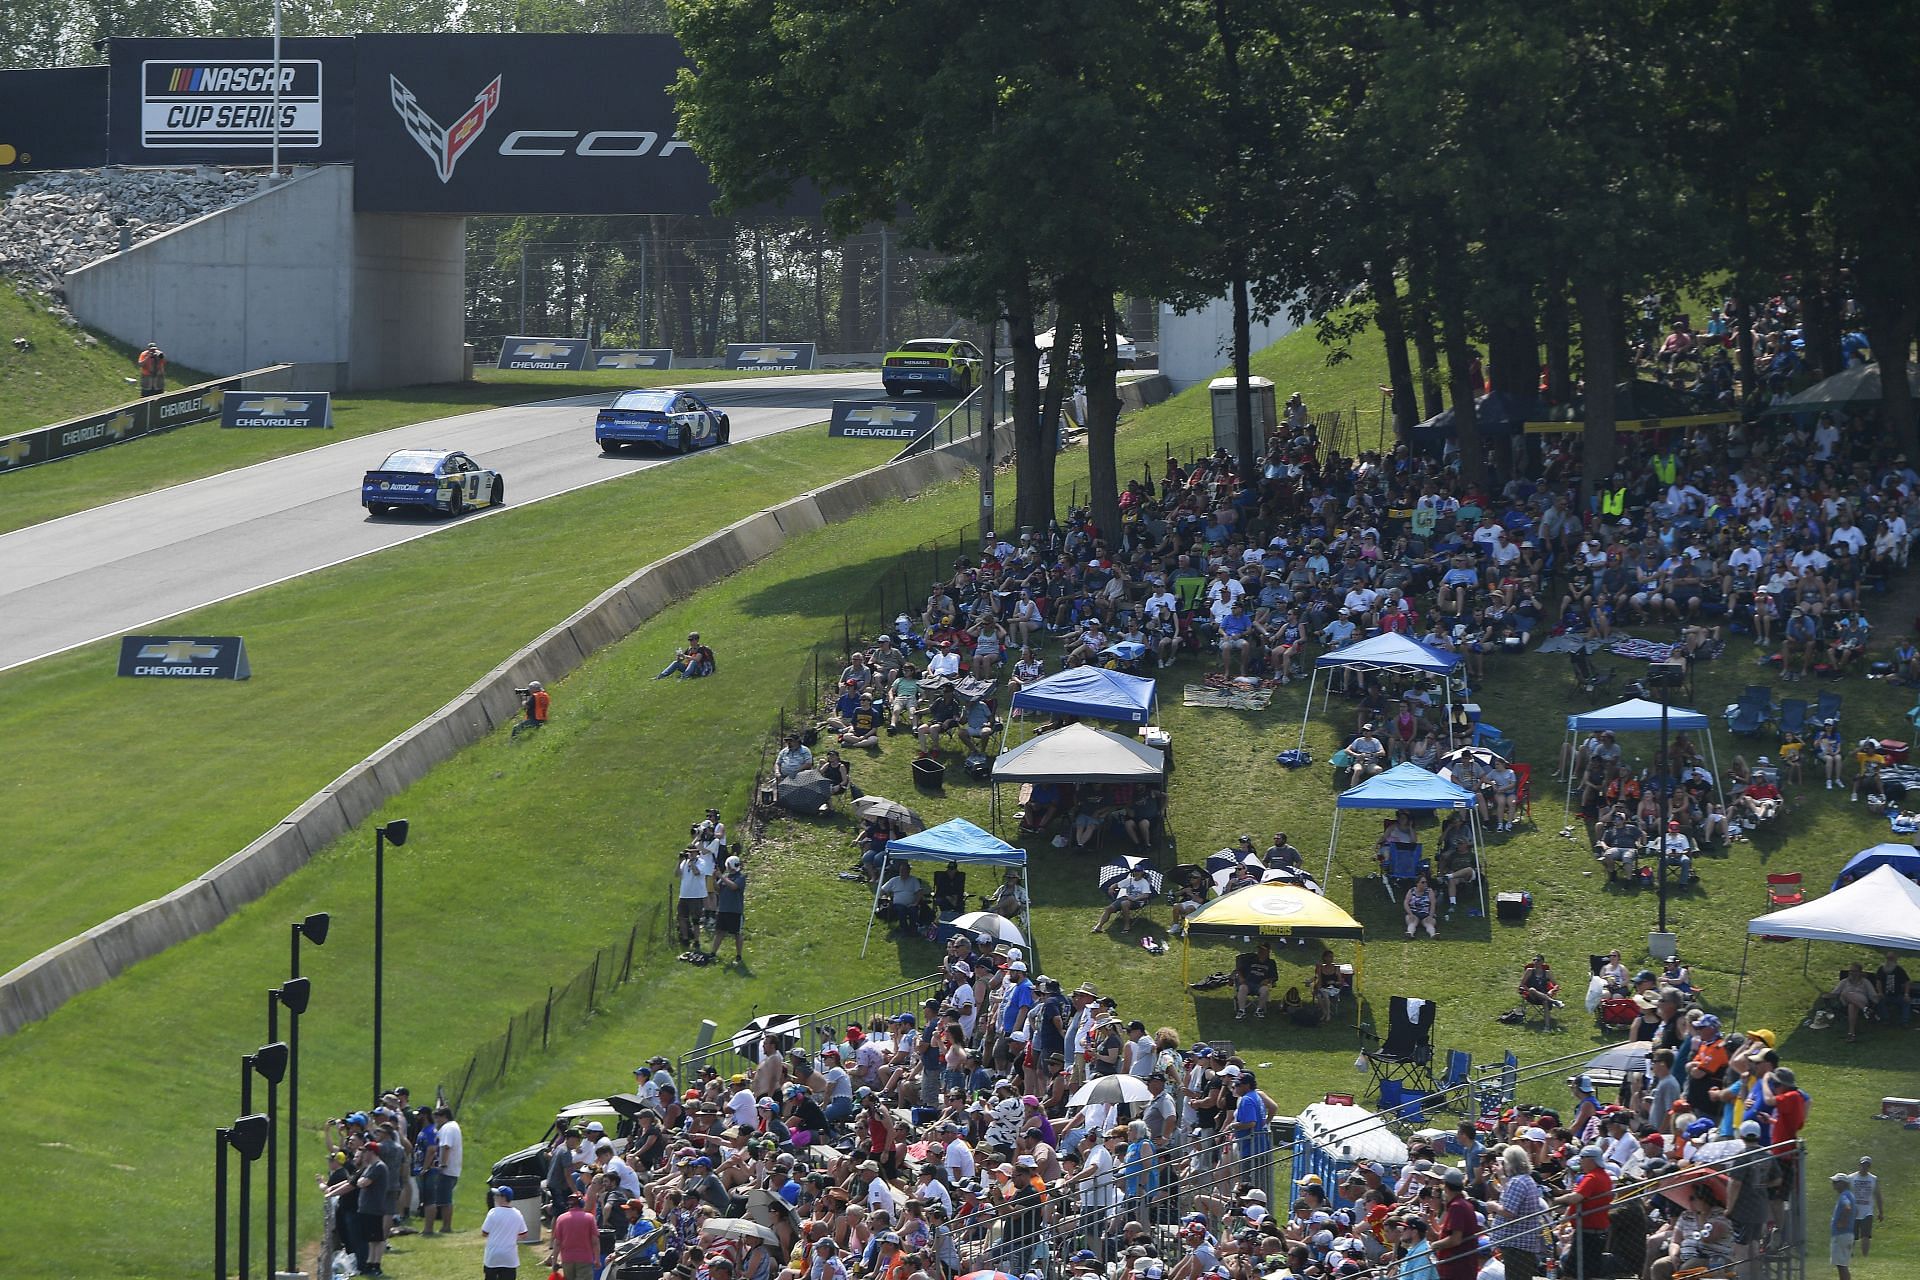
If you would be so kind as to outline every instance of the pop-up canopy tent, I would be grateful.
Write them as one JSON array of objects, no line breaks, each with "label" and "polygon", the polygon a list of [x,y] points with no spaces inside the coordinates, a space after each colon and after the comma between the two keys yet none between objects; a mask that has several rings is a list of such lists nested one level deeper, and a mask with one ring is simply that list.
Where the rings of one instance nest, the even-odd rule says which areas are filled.
[{"label": "pop-up canopy tent", "polygon": [[[1506,439],[1519,432],[1527,421],[1546,419],[1549,413],[1548,406],[1537,398],[1525,398],[1494,390],[1475,400],[1476,427],[1483,440]],[[1452,438],[1457,434],[1454,409],[1449,407],[1435,416],[1415,425],[1410,432],[1412,444],[1430,447]]]},{"label": "pop-up canopy tent", "polygon": [[[1298,746],[1304,750],[1314,688],[1322,669],[1344,668],[1404,675],[1426,675],[1442,677],[1448,723],[1451,727],[1454,696],[1454,674],[1462,663],[1458,655],[1431,648],[1398,633],[1386,632],[1348,645],[1315,660],[1303,715]],[[1330,700],[1332,683],[1330,679],[1323,697],[1323,713]]]},{"label": "pop-up canopy tent", "polygon": [[1224,894],[1205,905],[1189,919],[1183,943],[1182,983],[1188,982],[1188,965],[1193,935],[1253,935],[1287,937],[1345,938],[1355,940],[1354,983],[1357,998],[1362,978],[1362,926],[1348,912],[1326,898],[1298,886],[1263,882]]},{"label": "pop-up canopy tent", "polygon": [[[1840,405],[1879,402],[1882,398],[1882,375],[1878,363],[1852,366],[1762,410],[1761,416],[1810,413]],[[1907,375],[1912,393],[1920,397],[1920,368],[1909,366]]]},{"label": "pop-up canopy tent", "polygon": [[1088,783],[1133,783],[1155,787],[1164,785],[1164,752],[1114,733],[1077,722],[1040,735],[996,757],[992,771],[992,818],[997,829],[1000,784],[1055,782]]},{"label": "pop-up canopy tent", "polygon": [[[1662,703],[1636,698],[1595,710],[1568,716],[1566,722],[1567,747],[1569,754],[1577,736],[1582,733],[1659,731],[1662,720]],[[1669,731],[1693,729],[1705,731],[1716,792],[1724,803],[1724,793],[1718,768],[1710,718],[1697,710],[1668,705],[1666,709],[1666,723]],[[1574,780],[1571,768],[1568,772],[1565,806],[1570,812]]]},{"label": "pop-up canopy tent", "polygon": [[1148,723],[1156,702],[1156,681],[1090,665],[1061,670],[1019,690],[1011,702],[1015,709],[1140,725]]},{"label": "pop-up canopy tent", "polygon": [[1905,844],[1885,843],[1876,845],[1857,854],[1848,861],[1832,883],[1831,889],[1836,891],[1853,882],[1861,879],[1880,866],[1890,866],[1907,879],[1920,882],[1920,848]]},{"label": "pop-up canopy tent", "polygon": [[[1885,950],[1920,951],[1920,888],[1891,865],[1881,865],[1862,878],[1817,899],[1751,919],[1747,928],[1749,948],[1753,935],[1804,940],[1809,953],[1812,940],[1850,944]],[[1746,971],[1746,953],[1743,948],[1742,982]],[[1736,1017],[1738,1008],[1738,991],[1736,987]]]},{"label": "pop-up canopy tent", "polygon": [[1323,885],[1331,884],[1331,869],[1339,837],[1342,813],[1351,809],[1370,809],[1427,811],[1458,810],[1467,812],[1482,916],[1486,913],[1485,881],[1477,803],[1472,793],[1457,784],[1407,761],[1344,791],[1337,797]]},{"label": "pop-up canopy tent", "polygon": [[[895,861],[956,863],[1018,867],[1025,890],[1027,856],[1025,850],[1008,844],[964,819],[957,818],[924,831],[888,841],[883,864]],[[861,955],[865,955],[871,936],[873,917],[878,914],[880,899],[879,887],[885,882],[884,873],[877,885],[874,897],[874,915],[870,915]],[[1030,911],[1023,911],[1022,923],[1027,937],[1032,938]]]}]

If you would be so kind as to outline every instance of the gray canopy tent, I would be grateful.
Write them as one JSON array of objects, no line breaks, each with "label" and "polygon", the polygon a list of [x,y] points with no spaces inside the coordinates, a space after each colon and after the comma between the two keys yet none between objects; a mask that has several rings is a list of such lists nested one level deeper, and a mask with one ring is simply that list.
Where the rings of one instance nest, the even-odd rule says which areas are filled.
[{"label": "gray canopy tent", "polygon": [[996,831],[1000,814],[999,788],[1002,783],[1014,784],[1050,782],[1091,783],[1135,783],[1158,787],[1165,783],[1164,751],[1080,722],[1041,734],[996,757],[992,771],[992,821]]}]

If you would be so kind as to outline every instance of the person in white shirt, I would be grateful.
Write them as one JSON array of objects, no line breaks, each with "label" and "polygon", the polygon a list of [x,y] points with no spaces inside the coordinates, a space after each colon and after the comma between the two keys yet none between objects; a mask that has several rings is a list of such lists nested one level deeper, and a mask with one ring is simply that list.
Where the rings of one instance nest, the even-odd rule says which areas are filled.
[{"label": "person in white shirt", "polygon": [[1143,1022],[1134,1019],[1126,1025],[1129,1039],[1125,1068],[1126,1072],[1143,1081],[1156,1070],[1156,1048]]},{"label": "person in white shirt", "polygon": [[1826,461],[1831,460],[1834,448],[1840,440],[1840,433],[1837,426],[1831,417],[1823,414],[1813,436],[1813,458],[1817,461]]},{"label": "person in white shirt", "polygon": [[1641,1150],[1639,1142],[1631,1132],[1630,1115],[1624,1112],[1617,1112],[1608,1117],[1606,1125],[1607,1140],[1601,1144],[1603,1152],[1602,1163],[1611,1175],[1618,1177],[1640,1158]]},{"label": "person in white shirt", "polygon": [[435,1172],[433,1202],[427,1205],[427,1216],[422,1235],[432,1235],[436,1220],[443,1225],[443,1231],[452,1231],[452,1206],[455,1187],[463,1166],[463,1135],[449,1107],[441,1106],[434,1111],[437,1137],[432,1166]]},{"label": "person in white shirt", "polygon": [[642,1194],[642,1187],[637,1174],[621,1156],[615,1153],[611,1140],[603,1139],[596,1147],[596,1153],[605,1171],[618,1180],[627,1198],[639,1198]]},{"label": "person in white shirt", "polygon": [[1729,556],[1729,567],[1736,571],[1744,570],[1748,573],[1757,577],[1764,562],[1761,554],[1749,538]]},{"label": "person in white shirt", "polygon": [[1217,621],[1229,613],[1233,603],[1241,599],[1245,592],[1245,586],[1224,567],[1218,570],[1206,589],[1205,597],[1209,603],[1210,611]]},{"label": "person in white shirt", "polygon": [[958,1184],[972,1181],[975,1176],[977,1166],[973,1151],[962,1136],[958,1125],[948,1121],[942,1128],[945,1144],[943,1163],[948,1173],[949,1181]]},{"label": "person in white shirt", "polygon": [[729,1117],[734,1125],[753,1128],[757,1123],[756,1099],[746,1075],[736,1074],[731,1081],[735,1088],[727,1103]]},{"label": "person in white shirt", "polygon": [[677,920],[680,940],[683,946],[698,947],[700,919],[705,907],[714,869],[712,859],[699,844],[692,844],[682,852],[677,868],[678,877]]},{"label": "person in white shirt", "polygon": [[1829,539],[1829,546],[1845,545],[1851,554],[1858,557],[1866,547],[1867,541],[1864,532],[1849,518],[1846,523],[1835,528]]},{"label": "person in white shirt", "polygon": [[514,1197],[511,1187],[502,1185],[493,1190],[492,1205],[480,1226],[483,1239],[483,1267],[487,1280],[507,1280],[515,1274],[519,1265],[519,1244],[530,1233],[526,1221],[512,1204]]},{"label": "person in white shirt", "polygon": [[949,642],[942,642],[937,650],[928,656],[927,675],[951,678],[957,677],[960,667],[959,655],[954,652]]},{"label": "person in white shirt", "polygon": [[1831,562],[1831,558],[1817,548],[1810,547],[1797,552],[1789,560],[1796,573],[1804,573],[1810,565],[1816,572],[1823,572]]},{"label": "person in white shirt", "polygon": [[1116,912],[1121,918],[1122,933],[1131,931],[1133,913],[1146,905],[1153,895],[1153,886],[1143,867],[1130,872],[1114,886],[1109,903],[1091,932],[1097,934],[1103,932]]},{"label": "person in white shirt", "polygon": [[1163,611],[1170,617],[1178,612],[1178,599],[1172,592],[1163,587],[1146,599],[1144,606],[1145,613],[1150,617],[1158,611]]}]

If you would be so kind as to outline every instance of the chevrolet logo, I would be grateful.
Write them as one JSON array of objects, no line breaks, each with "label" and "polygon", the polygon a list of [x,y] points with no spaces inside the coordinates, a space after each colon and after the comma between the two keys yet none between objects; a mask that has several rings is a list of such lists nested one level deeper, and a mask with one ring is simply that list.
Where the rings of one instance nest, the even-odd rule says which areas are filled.
[{"label": "chevrolet logo", "polygon": [[116,440],[122,439],[134,429],[135,417],[131,412],[122,412],[114,415],[103,424],[109,438]]},{"label": "chevrolet logo", "polygon": [[224,390],[216,389],[201,394],[200,400],[203,411],[209,414],[216,414],[221,410],[224,400]]},{"label": "chevrolet logo", "polygon": [[597,368],[627,369],[648,368],[656,365],[658,361],[656,356],[625,353],[616,355],[602,355],[597,362]]},{"label": "chevrolet logo", "polygon": [[519,343],[514,350],[514,356],[542,359],[565,357],[571,354],[572,349],[569,344],[550,342]]},{"label": "chevrolet logo", "polygon": [[744,350],[738,356],[741,362],[771,364],[797,359],[800,354],[797,350],[775,347],[764,347]]},{"label": "chevrolet logo", "polygon": [[270,396],[264,398],[242,401],[238,406],[238,412],[245,414],[276,415],[292,413],[304,413],[309,407],[310,402],[302,399],[293,399],[277,396]]},{"label": "chevrolet logo", "polygon": [[0,466],[12,466],[22,464],[31,454],[31,444],[28,440],[17,439],[0,443]]},{"label": "chevrolet logo", "polygon": [[204,660],[209,661],[217,658],[221,648],[216,645],[202,645],[189,640],[176,640],[163,643],[144,645],[137,655],[140,660],[157,660],[170,663],[186,663]]},{"label": "chevrolet logo", "polygon": [[846,420],[850,423],[859,423],[875,426],[891,425],[897,422],[915,422],[921,411],[917,408],[897,406],[883,403],[848,412]]}]

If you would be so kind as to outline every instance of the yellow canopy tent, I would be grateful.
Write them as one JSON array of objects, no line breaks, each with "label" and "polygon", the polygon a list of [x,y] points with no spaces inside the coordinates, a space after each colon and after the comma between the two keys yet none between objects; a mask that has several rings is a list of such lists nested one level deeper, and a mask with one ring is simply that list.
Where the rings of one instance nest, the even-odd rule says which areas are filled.
[{"label": "yellow canopy tent", "polygon": [[1289,937],[1348,938],[1356,941],[1353,965],[1356,1008],[1361,987],[1363,929],[1359,922],[1338,905],[1307,889],[1280,883],[1263,883],[1244,887],[1212,900],[1188,920],[1183,940],[1182,985],[1189,983],[1188,966],[1193,935],[1255,935]]}]

